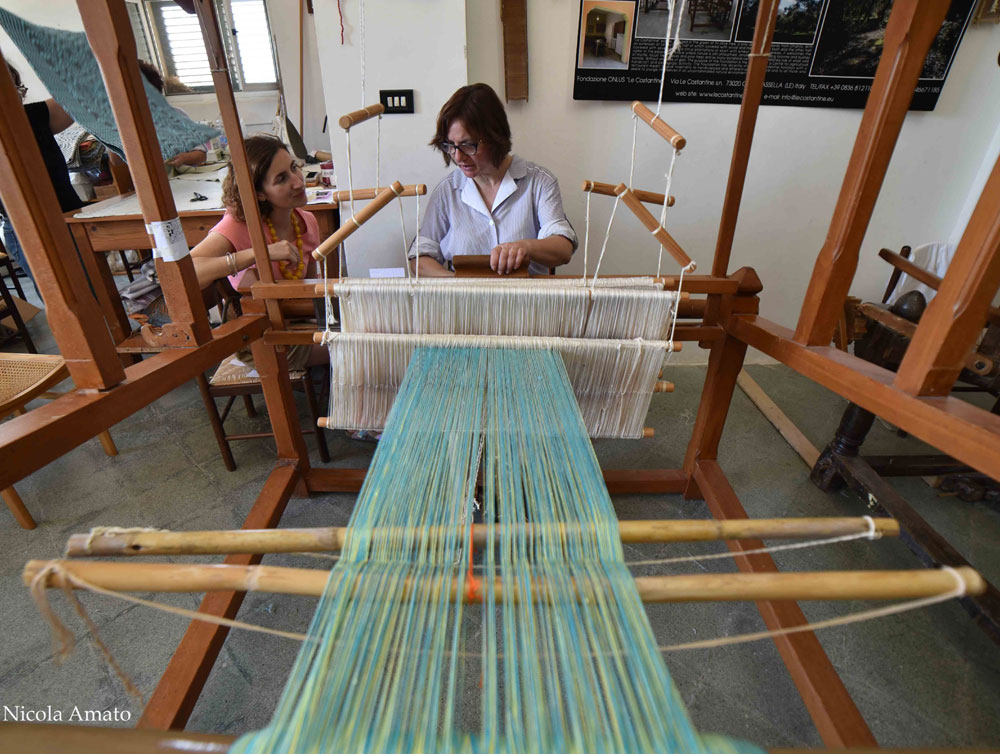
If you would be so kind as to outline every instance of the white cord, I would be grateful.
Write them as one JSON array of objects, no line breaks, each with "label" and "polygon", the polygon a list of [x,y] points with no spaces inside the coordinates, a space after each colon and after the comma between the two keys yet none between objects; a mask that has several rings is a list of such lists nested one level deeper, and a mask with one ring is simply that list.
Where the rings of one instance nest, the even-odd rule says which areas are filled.
[{"label": "white cord", "polygon": [[377,124],[376,159],[376,173],[375,180],[376,194],[381,187],[380,178],[380,156],[381,134],[381,123],[382,117],[380,113],[377,117]]},{"label": "white cord", "polygon": [[[673,148],[672,158],[667,173],[665,174],[666,182],[664,197],[659,223],[661,227],[665,227],[665,223],[674,168],[679,152],[676,148]],[[662,261],[663,249],[663,245],[658,243],[658,258],[656,276],[660,276]]]},{"label": "white cord", "polygon": [[596,286],[596,282],[599,274],[599,270],[604,257],[616,211],[620,201],[620,196],[616,196],[612,211],[609,220],[605,237],[595,270],[591,285],[592,290]]},{"label": "white cord", "polygon": [[669,645],[659,647],[661,652],[713,648],[744,643],[801,632],[810,632],[824,628],[846,625],[907,612],[964,596],[966,592],[966,585],[960,574],[952,567],[942,565],[941,569],[948,572],[955,578],[956,586],[951,590],[931,597],[921,598],[894,605],[859,612],[826,620],[778,629],[706,640]]},{"label": "white cord", "polygon": [[367,103],[365,93],[366,73],[365,50],[366,35],[365,34],[365,0],[359,0],[360,52],[360,66],[361,108],[365,108]]},{"label": "white cord", "polygon": [[585,231],[583,263],[584,263],[583,280],[585,282],[587,277],[588,263],[589,233],[592,191],[587,191],[585,219]]}]

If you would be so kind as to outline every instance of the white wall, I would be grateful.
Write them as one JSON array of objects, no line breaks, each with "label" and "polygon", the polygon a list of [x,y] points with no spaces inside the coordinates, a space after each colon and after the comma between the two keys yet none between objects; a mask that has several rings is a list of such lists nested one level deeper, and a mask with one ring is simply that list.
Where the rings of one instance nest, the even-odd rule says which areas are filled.
[{"label": "white wall", "polygon": [[[426,145],[434,135],[437,112],[454,90],[467,83],[465,5],[463,0],[383,0],[365,3],[365,95],[362,103],[361,84],[361,35],[358,0],[342,0],[346,44],[339,45],[339,19],[336,0],[314,0],[316,30],[329,30],[319,52],[326,105],[332,126],[331,143],[340,189],[348,188],[345,136],[335,121],[343,114],[377,102],[379,89],[414,89],[415,114],[383,116],[381,123],[382,140],[380,184],[385,185],[397,180],[405,184],[422,182],[432,189],[447,172],[439,154]],[[370,268],[399,267],[403,265],[403,248],[398,209],[389,206],[347,241],[349,273],[365,276]],[[375,120],[356,126],[351,132],[353,186],[358,189],[375,186]],[[414,199],[404,199],[408,236],[412,239],[415,230]],[[350,209],[342,209],[342,218],[348,217]]]},{"label": "white wall", "polygon": [[[289,117],[299,127],[298,16],[294,0],[266,0],[283,76]],[[305,14],[305,126],[303,137],[308,149],[325,148],[328,137],[321,133],[325,111],[317,51],[314,16]],[[3,7],[31,22],[61,29],[83,31],[83,25],[75,0],[2,0]],[[241,117],[248,132],[268,130],[277,106],[277,92],[260,92],[237,93],[236,98]],[[28,90],[25,102],[46,99],[49,95],[20,52],[4,31],[0,28],[0,48],[5,56],[19,71]],[[213,121],[220,117],[215,94],[170,95],[169,102],[182,109],[193,119]]]},{"label": "white wall", "polygon": [[[867,235],[852,294],[879,301],[890,269],[876,255],[879,248],[957,239],[967,214],[989,171],[983,159],[995,160],[1000,146],[1000,75],[995,58],[1000,44],[1000,28],[989,24],[968,30],[935,111],[909,114]],[[765,284],[761,313],[783,324],[794,326],[816,255],[823,242],[861,117],[861,111],[767,106],[761,108],[730,269],[754,265]],[[528,5],[530,101],[508,103],[515,152],[550,169],[559,178],[568,215],[582,238],[586,203],[579,187],[584,178],[616,183],[627,179],[632,129],[627,103],[574,101],[571,97],[580,2],[553,0]],[[668,214],[667,227],[705,272],[710,270],[738,112],[734,105],[667,103],[663,109],[666,120],[689,139],[675,170],[673,190],[678,203]],[[503,79],[499,0],[469,2],[469,80],[489,83],[502,94]],[[637,220],[621,207],[602,272],[640,272],[655,269],[655,246]],[[669,156],[660,139],[640,123],[634,186],[661,192]],[[592,201],[591,258],[599,246],[613,200],[595,196]],[[582,271],[582,254],[578,251],[568,270]],[[693,348],[681,353],[687,360],[705,353]]]}]

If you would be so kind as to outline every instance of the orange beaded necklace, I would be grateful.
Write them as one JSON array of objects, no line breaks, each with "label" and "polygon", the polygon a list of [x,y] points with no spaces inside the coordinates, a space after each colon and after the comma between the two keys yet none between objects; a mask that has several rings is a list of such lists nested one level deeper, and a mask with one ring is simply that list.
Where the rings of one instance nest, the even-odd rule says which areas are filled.
[{"label": "orange beaded necklace", "polygon": [[[297,248],[299,257],[297,265],[293,272],[288,270],[289,263],[284,261],[278,261],[279,270],[284,278],[291,280],[304,278],[306,267],[305,256],[303,250],[303,244],[301,231],[293,209],[290,214],[290,218],[295,236],[295,244]],[[265,221],[269,231],[272,243],[277,243],[279,239],[273,223],[268,216]]]}]

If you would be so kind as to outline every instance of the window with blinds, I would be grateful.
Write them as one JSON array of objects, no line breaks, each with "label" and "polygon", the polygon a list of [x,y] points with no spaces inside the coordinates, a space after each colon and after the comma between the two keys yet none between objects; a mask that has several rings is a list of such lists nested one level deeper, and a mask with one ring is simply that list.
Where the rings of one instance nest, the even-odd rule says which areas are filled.
[{"label": "window with blinds", "polygon": [[[171,0],[139,0],[129,4],[129,13],[140,56],[158,66],[163,74],[168,94],[186,91],[208,92],[213,90],[212,76],[197,16],[186,12]],[[278,88],[272,41],[264,0],[214,0],[226,51],[232,84],[235,91],[265,90]]]}]

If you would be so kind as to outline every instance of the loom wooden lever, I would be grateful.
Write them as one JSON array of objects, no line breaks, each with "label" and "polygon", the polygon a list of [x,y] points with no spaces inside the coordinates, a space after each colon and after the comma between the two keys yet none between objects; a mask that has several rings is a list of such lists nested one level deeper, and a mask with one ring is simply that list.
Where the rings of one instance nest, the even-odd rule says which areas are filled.
[{"label": "loom wooden lever", "polygon": [[394,198],[402,195],[404,188],[400,182],[396,181],[389,187],[381,191],[372,201],[367,204],[355,215],[346,220],[341,228],[334,233],[312,252],[314,259],[321,260],[332,252],[348,237],[375,214],[389,203]]},{"label": "loom wooden lever", "polygon": [[689,267],[693,270],[696,266],[688,255],[643,205],[634,192],[622,182],[615,187],[615,192],[657,240],[674,258],[684,268]]},{"label": "loom wooden lever", "polygon": [[338,121],[339,126],[347,132],[352,126],[357,125],[373,117],[379,116],[384,113],[385,108],[380,102],[349,113],[340,117]]},{"label": "loom wooden lever", "polygon": [[[582,191],[589,192],[609,196],[616,196],[616,187],[612,184],[593,181],[589,180],[584,180],[582,186]],[[664,196],[663,194],[637,189],[632,189],[635,196],[642,202],[662,206]],[[671,195],[668,200],[668,206],[674,206],[676,200],[675,196]]]},{"label": "loom wooden lever", "polygon": [[645,105],[638,101],[634,101],[631,108],[634,114],[650,125],[652,129],[668,142],[676,149],[681,150],[686,144],[686,139],[662,119],[650,110]]}]

